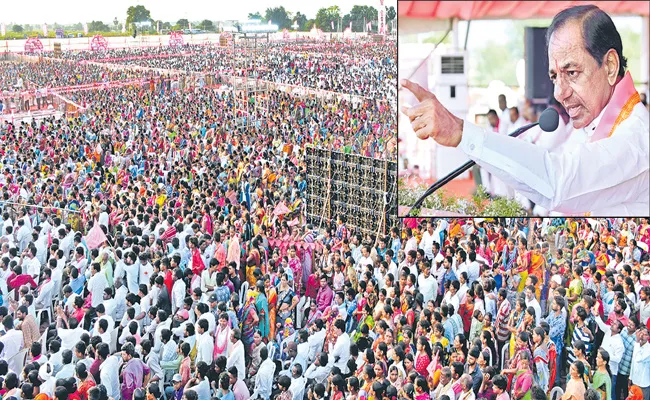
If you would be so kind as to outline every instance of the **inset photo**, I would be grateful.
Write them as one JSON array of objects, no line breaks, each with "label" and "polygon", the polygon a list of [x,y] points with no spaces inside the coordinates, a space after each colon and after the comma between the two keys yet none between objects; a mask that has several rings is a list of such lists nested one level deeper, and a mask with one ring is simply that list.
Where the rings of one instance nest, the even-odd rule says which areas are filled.
[{"label": "inset photo", "polygon": [[650,50],[648,21],[650,2],[603,2],[596,5],[573,5],[567,2],[486,2],[398,1],[398,216],[650,216],[650,163],[648,85]]}]

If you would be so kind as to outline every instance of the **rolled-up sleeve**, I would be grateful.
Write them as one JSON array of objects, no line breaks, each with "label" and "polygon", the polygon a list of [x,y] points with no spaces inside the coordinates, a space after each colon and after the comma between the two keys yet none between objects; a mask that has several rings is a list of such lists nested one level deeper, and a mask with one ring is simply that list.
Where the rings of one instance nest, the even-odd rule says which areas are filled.
[{"label": "rolled-up sleeve", "polygon": [[580,213],[609,208],[623,204],[630,204],[640,210],[645,204],[645,213],[648,206],[649,152],[647,127],[644,134],[640,131],[646,124],[640,118],[631,116],[637,120],[630,123],[631,129],[620,128],[613,136],[595,142],[577,145],[570,151],[555,153],[522,140],[492,133],[465,121],[460,149],[479,165],[506,182],[531,200],[545,208],[568,213]]}]

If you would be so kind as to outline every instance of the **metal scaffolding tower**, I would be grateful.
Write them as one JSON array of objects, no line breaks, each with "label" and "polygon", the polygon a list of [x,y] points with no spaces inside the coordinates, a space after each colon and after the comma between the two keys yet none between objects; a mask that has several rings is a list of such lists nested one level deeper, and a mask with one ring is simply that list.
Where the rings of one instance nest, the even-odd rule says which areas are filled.
[{"label": "metal scaffolding tower", "polygon": [[243,132],[268,117],[269,89],[268,84],[259,78],[265,67],[262,62],[263,43],[268,43],[269,39],[268,34],[254,33],[242,33],[233,35],[232,42],[232,73],[233,79],[232,84],[233,88],[235,111],[237,118],[236,127]]}]

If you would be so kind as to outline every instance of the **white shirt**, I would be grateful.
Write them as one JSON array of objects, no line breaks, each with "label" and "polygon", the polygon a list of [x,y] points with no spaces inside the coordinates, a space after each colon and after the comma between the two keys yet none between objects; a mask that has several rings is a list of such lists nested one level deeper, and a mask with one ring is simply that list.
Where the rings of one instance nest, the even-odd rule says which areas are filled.
[{"label": "white shirt", "polygon": [[315,383],[325,383],[326,380],[332,368],[328,365],[324,366],[318,366],[313,362],[308,368],[304,375],[308,379],[314,379]]},{"label": "white shirt", "polygon": [[[138,294],[139,288],[139,274],[140,276],[139,270],[140,264],[138,260],[133,264],[129,265],[125,263],[124,266],[124,270],[126,273],[127,286],[130,293]],[[147,284],[148,282],[142,282]]]},{"label": "white shirt", "polygon": [[103,294],[106,287],[108,287],[108,283],[104,273],[99,272],[94,274],[87,283],[87,288],[91,294],[91,303],[92,307],[96,307],[103,302]]},{"label": "white shirt", "polygon": [[80,336],[84,333],[88,333],[80,326],[76,327],[78,328],[73,329],[57,328],[57,333],[61,340],[61,348],[66,349],[73,349],[75,344],[79,341]]},{"label": "white shirt", "polygon": [[262,362],[258,371],[256,375],[254,393],[250,396],[253,400],[258,394],[262,399],[269,400],[272,390],[272,386],[273,378],[276,367],[275,363],[268,358]]},{"label": "white shirt", "polygon": [[108,396],[113,398],[115,400],[119,400],[121,396],[119,376],[119,367],[121,363],[121,355],[110,355],[99,367],[101,383],[106,387]]},{"label": "white shirt", "polygon": [[610,357],[609,364],[612,374],[614,375],[618,374],[619,364],[625,351],[624,343],[620,334],[616,334],[615,336],[610,335],[612,330],[605,332],[601,347],[609,353]]},{"label": "white shirt", "polygon": [[[434,256],[432,250],[433,242],[437,240],[435,238],[437,233],[430,234],[427,229],[423,234],[418,248],[424,250],[425,256],[427,259],[432,260]],[[439,242],[439,235],[438,240]]]},{"label": "white shirt", "polygon": [[476,261],[474,261],[469,263],[467,268],[468,280],[469,283],[473,283],[474,281],[478,281],[480,276],[480,264]]},{"label": "white shirt", "polygon": [[419,290],[423,295],[424,304],[426,304],[428,301],[436,298],[438,293],[438,283],[435,277],[430,274],[426,279],[423,273],[421,273],[418,278],[418,286]]},{"label": "white shirt", "polygon": [[172,315],[176,313],[177,310],[183,307],[184,297],[185,299],[186,287],[185,282],[181,279],[174,281],[172,289],[171,303],[172,309]]},{"label": "white shirt", "polygon": [[523,141],[490,133],[464,120],[463,133],[459,148],[480,166],[506,182],[538,205],[549,210],[575,214],[590,212],[594,215],[645,215],[650,207],[650,157],[648,132],[650,128],[648,111],[638,102],[628,118],[624,120],[610,137],[590,143],[579,144],[560,153],[555,153]]},{"label": "white shirt", "polygon": [[639,321],[644,327],[647,323],[648,319],[650,319],[650,300],[646,300],[645,302],[643,301],[639,301],[640,315],[640,321]]},{"label": "white shirt", "polygon": [[245,356],[243,343],[239,340],[234,344],[230,350],[229,355],[227,359],[227,368],[234,366],[238,369],[238,376],[246,377]]},{"label": "white shirt", "polygon": [[326,334],[326,329],[322,329],[308,336],[308,341],[309,345],[309,349],[308,362],[311,363],[313,362],[318,352],[322,351],[325,338]]},{"label": "white shirt", "polygon": [[646,342],[646,344],[642,346],[636,341],[634,345],[631,367],[629,378],[634,384],[644,388],[650,387],[650,343]]},{"label": "white shirt", "polygon": [[[23,347],[23,334],[21,330],[14,329],[10,329],[6,334],[0,337],[0,342],[4,344],[4,348],[0,356],[3,360],[8,360],[19,352]],[[9,365],[9,369],[17,373],[21,373],[23,371],[16,371],[12,369],[12,365]]]},{"label": "white shirt", "polygon": [[200,361],[205,361],[209,366],[212,362],[214,341],[207,331],[202,334],[197,334],[197,347],[196,364]]},{"label": "white shirt", "polygon": [[41,308],[47,308],[51,306],[54,286],[54,282],[51,278],[50,280],[42,284],[37,298],[34,301],[35,306],[40,309]]},{"label": "white shirt", "polygon": [[335,344],[329,344],[329,351],[330,355],[329,362],[331,365],[336,366],[340,369],[343,374],[347,374],[349,370],[347,364],[348,360],[350,357],[350,336],[345,332],[337,338]]},{"label": "white shirt", "polygon": [[210,398],[210,386],[209,381],[205,377],[199,384],[192,387],[188,388],[188,390],[194,390],[197,394],[197,399],[200,400],[209,400]]},{"label": "white shirt", "polygon": [[404,250],[404,254],[407,255],[412,250],[417,250],[417,239],[413,236],[406,242]]},{"label": "white shirt", "polygon": [[526,299],[526,307],[533,307],[535,311],[536,325],[537,326],[541,325],[540,324],[541,318],[541,307],[537,299],[535,297],[531,300]]},{"label": "white shirt", "polygon": [[24,267],[23,265],[23,270],[28,274],[32,276],[37,276],[34,279],[37,284],[39,283],[39,277],[40,273],[41,265],[36,257],[31,258],[25,257],[23,261]]}]

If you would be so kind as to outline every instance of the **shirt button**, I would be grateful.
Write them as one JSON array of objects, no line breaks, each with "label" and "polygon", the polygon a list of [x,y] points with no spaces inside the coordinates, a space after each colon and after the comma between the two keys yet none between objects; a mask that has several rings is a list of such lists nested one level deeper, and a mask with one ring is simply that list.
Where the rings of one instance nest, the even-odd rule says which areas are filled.
[{"label": "shirt button", "polygon": [[473,151],[475,149],[475,145],[473,144],[470,145],[470,150]]}]

